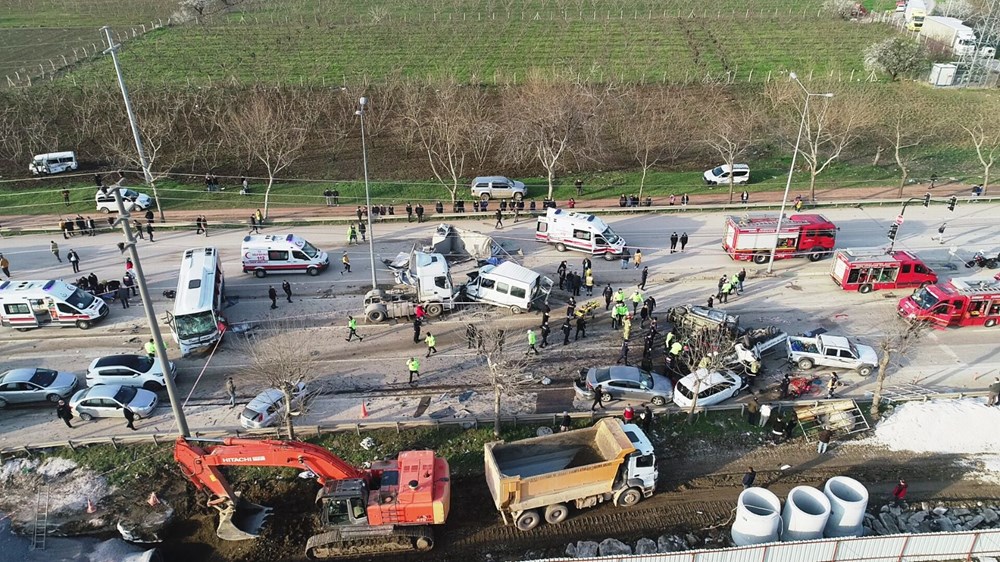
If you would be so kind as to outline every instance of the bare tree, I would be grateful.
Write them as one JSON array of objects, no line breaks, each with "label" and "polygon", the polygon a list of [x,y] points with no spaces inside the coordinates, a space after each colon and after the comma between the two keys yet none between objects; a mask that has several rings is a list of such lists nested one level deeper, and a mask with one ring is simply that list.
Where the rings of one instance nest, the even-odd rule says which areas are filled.
[{"label": "bare tree", "polygon": [[230,115],[228,130],[235,142],[250,156],[264,166],[268,179],[264,202],[264,218],[268,216],[270,195],[276,176],[293,164],[299,157],[306,140],[311,116],[307,108],[301,106],[299,98],[290,91],[259,90],[244,106],[235,108]]},{"label": "bare tree", "polygon": [[509,399],[521,395],[524,388],[539,383],[528,370],[530,359],[526,352],[526,338],[519,341],[511,335],[514,330],[496,326],[496,322],[488,323],[478,318],[470,318],[470,322],[467,326],[467,336],[475,339],[476,357],[493,392],[494,436],[499,438],[501,434],[501,422],[502,404],[505,397]]},{"label": "bare tree", "polygon": [[914,111],[912,105],[907,105],[910,100],[906,100],[883,113],[886,117],[883,126],[879,128],[888,143],[892,146],[895,161],[900,170],[901,176],[897,197],[902,198],[904,187],[908,178],[910,162],[914,159],[914,154],[910,149],[916,148],[931,134],[920,120],[913,119]]},{"label": "bare tree", "polygon": [[703,105],[710,117],[704,122],[711,122],[712,126],[705,129],[705,144],[714,150],[730,170],[728,186],[729,190],[729,202],[733,203],[735,187],[733,170],[738,160],[744,157],[754,144],[761,117],[760,104],[750,100],[745,104],[723,98],[716,98],[716,102]]},{"label": "bare tree", "polygon": [[971,122],[961,125],[962,129],[969,135],[975,147],[977,156],[984,172],[982,187],[982,194],[986,194],[990,180],[991,169],[1000,153],[1000,124],[997,123],[995,107],[992,103],[988,106],[982,107],[972,116]]},{"label": "bare tree", "polygon": [[874,347],[879,355],[879,359],[875,390],[874,390],[870,412],[871,416],[877,420],[880,416],[879,408],[881,404],[884,385],[890,366],[897,366],[916,348],[919,341],[928,331],[927,325],[920,320],[907,318],[899,318],[893,313],[887,313],[873,326],[878,336]]},{"label": "bare tree", "polygon": [[[698,396],[702,386],[710,380],[712,374],[726,369],[725,359],[731,352],[734,342],[729,332],[722,328],[711,328],[703,327],[689,333],[681,340],[685,348],[677,360],[694,376],[694,385],[691,391],[691,404],[688,411],[688,423],[692,422],[697,411],[698,403]],[[681,367],[675,364],[674,369]]]},{"label": "bare tree", "polygon": [[243,336],[234,335],[239,341],[238,348],[248,361],[242,372],[244,376],[242,380],[250,384],[278,390],[282,392],[285,407],[282,419],[288,439],[295,440],[294,417],[300,413],[304,405],[299,387],[313,381],[320,369],[318,362],[322,337],[318,328],[308,328],[290,322],[278,322],[263,330],[258,329]]}]

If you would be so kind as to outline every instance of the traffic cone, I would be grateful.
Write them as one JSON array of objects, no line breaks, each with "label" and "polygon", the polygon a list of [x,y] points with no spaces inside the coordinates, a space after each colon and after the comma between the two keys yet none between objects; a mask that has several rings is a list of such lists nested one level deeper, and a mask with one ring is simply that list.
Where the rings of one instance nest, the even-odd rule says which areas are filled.
[{"label": "traffic cone", "polygon": [[151,492],[147,500],[147,503],[151,506],[155,507],[161,503],[157,496],[155,492]]},{"label": "traffic cone", "polygon": [[367,418],[368,416],[368,412],[366,404],[363,400],[361,408],[361,417],[363,418]]},{"label": "traffic cone", "polygon": [[95,513],[96,511],[96,507],[89,497],[88,499],[87,497],[86,508],[86,513],[91,514]]}]

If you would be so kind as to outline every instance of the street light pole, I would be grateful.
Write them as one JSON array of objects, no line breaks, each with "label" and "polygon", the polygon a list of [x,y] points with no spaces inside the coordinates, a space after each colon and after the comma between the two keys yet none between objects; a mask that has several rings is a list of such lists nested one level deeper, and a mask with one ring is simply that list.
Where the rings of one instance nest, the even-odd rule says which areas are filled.
[{"label": "street light pole", "polygon": [[359,99],[360,108],[355,113],[360,117],[364,178],[366,199],[368,240],[371,265],[371,274],[372,290],[377,289],[376,270],[376,266],[374,248],[374,234],[371,219],[371,204],[366,149],[364,121],[365,109],[367,102],[366,96]]},{"label": "street light pole", "polygon": [[805,102],[800,122],[800,125],[786,182],[785,188],[777,222],[774,243],[771,249],[767,271],[767,274],[771,274],[778,244],[780,240],[780,230],[782,226],[786,206],[795,165],[807,114],[808,114],[809,102],[811,97],[824,97],[828,98],[833,97],[833,93],[828,93],[816,94],[810,93],[798,79],[796,74],[792,72],[789,77],[796,82],[806,94]]}]

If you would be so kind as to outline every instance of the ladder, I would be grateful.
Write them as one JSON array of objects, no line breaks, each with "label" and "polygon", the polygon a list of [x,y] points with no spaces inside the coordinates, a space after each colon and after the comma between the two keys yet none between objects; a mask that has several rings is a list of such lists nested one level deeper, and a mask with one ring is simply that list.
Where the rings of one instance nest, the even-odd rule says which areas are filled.
[{"label": "ladder", "polygon": [[[33,527],[32,540],[30,547],[31,550],[45,550],[48,524],[47,519],[49,506],[50,494],[49,488],[46,483],[43,488],[39,488],[36,493],[35,515]],[[43,497],[43,489],[44,491],[44,500]]]}]

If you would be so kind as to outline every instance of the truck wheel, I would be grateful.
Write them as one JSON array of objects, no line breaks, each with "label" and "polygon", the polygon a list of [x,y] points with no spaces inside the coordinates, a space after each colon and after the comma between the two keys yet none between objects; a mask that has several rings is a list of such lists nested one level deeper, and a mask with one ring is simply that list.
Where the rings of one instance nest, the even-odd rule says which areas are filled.
[{"label": "truck wheel", "polygon": [[870,284],[862,284],[861,286],[860,284],[858,291],[863,294],[865,294],[870,293],[873,289],[872,285]]},{"label": "truck wheel", "polygon": [[808,259],[813,262],[816,262],[820,260],[825,256],[827,252],[821,248],[813,248],[808,255]]},{"label": "truck wheel", "polygon": [[524,309],[519,306],[515,305],[510,306],[510,311],[514,314],[520,314],[524,312]]},{"label": "truck wheel", "polygon": [[383,311],[379,310],[373,310],[367,313],[367,318],[370,322],[375,323],[380,323],[386,319],[386,315]]},{"label": "truck wheel", "polygon": [[642,494],[640,490],[633,487],[626,490],[618,495],[615,499],[615,505],[619,507],[630,507],[636,505],[642,498]]},{"label": "truck wheel", "polygon": [[798,367],[803,370],[808,370],[813,368],[814,364],[812,360],[807,358],[801,358],[797,363]]},{"label": "truck wheel", "polygon": [[861,376],[866,377],[870,376],[875,368],[870,365],[862,365],[857,371]]},{"label": "truck wheel", "polygon": [[307,268],[307,272],[309,276],[318,276],[320,272],[318,268],[314,267]]},{"label": "truck wheel", "polygon": [[257,278],[264,278],[266,275],[266,270],[262,269],[258,269],[254,270],[254,276]]},{"label": "truck wheel", "polygon": [[560,252],[564,252],[567,250],[566,246],[562,243],[556,243],[555,246],[556,250]]},{"label": "truck wheel", "polygon": [[533,510],[529,510],[520,514],[516,520],[515,524],[518,529],[522,531],[529,531],[537,527],[541,520],[539,514]]},{"label": "truck wheel", "polygon": [[993,327],[997,325],[997,320],[995,319],[988,319],[984,324],[985,327]]},{"label": "truck wheel", "polygon": [[77,320],[76,323],[76,327],[77,327],[82,330],[86,330],[90,328],[92,323],[88,320]]},{"label": "truck wheel", "polygon": [[443,313],[443,306],[440,304],[429,304],[426,308],[426,312],[429,316],[433,317],[437,317]]},{"label": "truck wheel", "polygon": [[765,253],[757,253],[753,255],[753,262],[759,265],[767,264],[770,258],[769,254]]},{"label": "truck wheel", "polygon": [[545,519],[548,524],[556,524],[560,523],[566,519],[568,515],[568,507],[564,504],[555,504],[555,505],[546,506],[544,515]]}]

